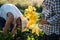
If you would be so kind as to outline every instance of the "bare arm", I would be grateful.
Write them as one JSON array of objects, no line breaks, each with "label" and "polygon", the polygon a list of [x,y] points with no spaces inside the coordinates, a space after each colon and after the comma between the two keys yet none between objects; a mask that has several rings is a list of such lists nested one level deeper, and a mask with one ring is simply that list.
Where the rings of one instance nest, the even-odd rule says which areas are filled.
[{"label": "bare arm", "polygon": [[3,30],[4,34],[7,34],[7,31],[9,28],[14,19],[13,15],[9,13],[8,15],[8,19],[5,24],[5,26]]}]

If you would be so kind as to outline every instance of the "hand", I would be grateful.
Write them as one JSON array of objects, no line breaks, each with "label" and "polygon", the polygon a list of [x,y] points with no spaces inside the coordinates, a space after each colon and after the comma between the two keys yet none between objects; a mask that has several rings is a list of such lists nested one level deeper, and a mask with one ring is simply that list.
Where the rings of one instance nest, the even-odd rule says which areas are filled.
[{"label": "hand", "polygon": [[43,24],[41,25],[45,24],[49,25],[49,21],[48,23],[43,17],[41,22],[40,20],[40,24]]},{"label": "hand", "polygon": [[43,20],[39,23],[43,25],[44,24],[50,24],[45,20]]},{"label": "hand", "polygon": [[12,30],[12,34],[14,34],[14,36],[17,32],[17,30],[16,25],[18,24],[14,24],[14,26]]}]

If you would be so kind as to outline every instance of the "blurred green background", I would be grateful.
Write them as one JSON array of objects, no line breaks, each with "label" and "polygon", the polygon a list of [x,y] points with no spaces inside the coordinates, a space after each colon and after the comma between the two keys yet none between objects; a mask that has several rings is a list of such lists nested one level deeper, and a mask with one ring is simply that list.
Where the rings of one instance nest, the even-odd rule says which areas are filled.
[{"label": "blurred green background", "polygon": [[21,12],[25,12],[23,11],[30,5],[34,6],[35,8],[36,6],[37,12],[41,12],[42,10],[41,3],[42,5],[43,0],[0,0],[0,6],[4,4],[9,4],[10,3],[15,5],[19,8]]}]

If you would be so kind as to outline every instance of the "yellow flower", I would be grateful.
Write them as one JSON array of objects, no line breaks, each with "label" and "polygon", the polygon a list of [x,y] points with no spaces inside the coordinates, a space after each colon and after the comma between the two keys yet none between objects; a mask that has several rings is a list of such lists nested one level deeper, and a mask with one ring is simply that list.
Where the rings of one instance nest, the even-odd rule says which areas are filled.
[{"label": "yellow flower", "polygon": [[29,26],[36,23],[34,20],[30,20],[27,25],[28,26]]},{"label": "yellow flower", "polygon": [[39,36],[39,29],[37,25],[36,27],[36,31],[35,31],[38,36]]},{"label": "yellow flower", "polygon": [[28,27],[29,29],[33,29],[34,28],[36,24],[33,24]]},{"label": "yellow flower", "polygon": [[28,28],[31,29],[32,29],[32,33],[34,33],[39,36],[39,32],[40,30],[37,24],[36,24],[38,17],[36,10],[36,8],[31,6],[29,6],[25,11],[25,12],[27,15],[27,17],[29,20],[27,24]]},{"label": "yellow flower", "polygon": [[32,33],[37,33],[35,34],[39,36],[39,29],[37,24],[34,25],[36,26],[32,29]]}]

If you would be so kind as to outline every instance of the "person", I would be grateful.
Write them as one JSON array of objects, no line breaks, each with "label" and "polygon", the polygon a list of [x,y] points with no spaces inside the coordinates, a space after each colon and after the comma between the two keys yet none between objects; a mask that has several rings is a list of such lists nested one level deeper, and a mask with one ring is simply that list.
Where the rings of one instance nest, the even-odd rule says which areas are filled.
[{"label": "person", "polygon": [[60,30],[60,0],[44,0],[43,3],[42,7],[43,7],[42,15],[43,13],[42,21],[39,23],[43,25],[42,28],[43,32],[45,33],[44,36],[44,40],[59,40]]},{"label": "person", "polygon": [[[4,20],[5,18],[6,23],[5,21],[5,25],[3,29],[3,33],[6,34],[7,34],[7,32],[9,29],[11,24],[15,25],[14,26],[13,28],[12,26],[12,31],[11,31],[14,35],[16,32],[17,27],[21,28],[23,30],[25,28],[28,21],[22,14],[20,11],[15,5],[11,4],[5,4],[1,6],[0,11],[1,9],[0,18],[1,16]],[[23,26],[23,24],[24,24],[24,25]]]}]

